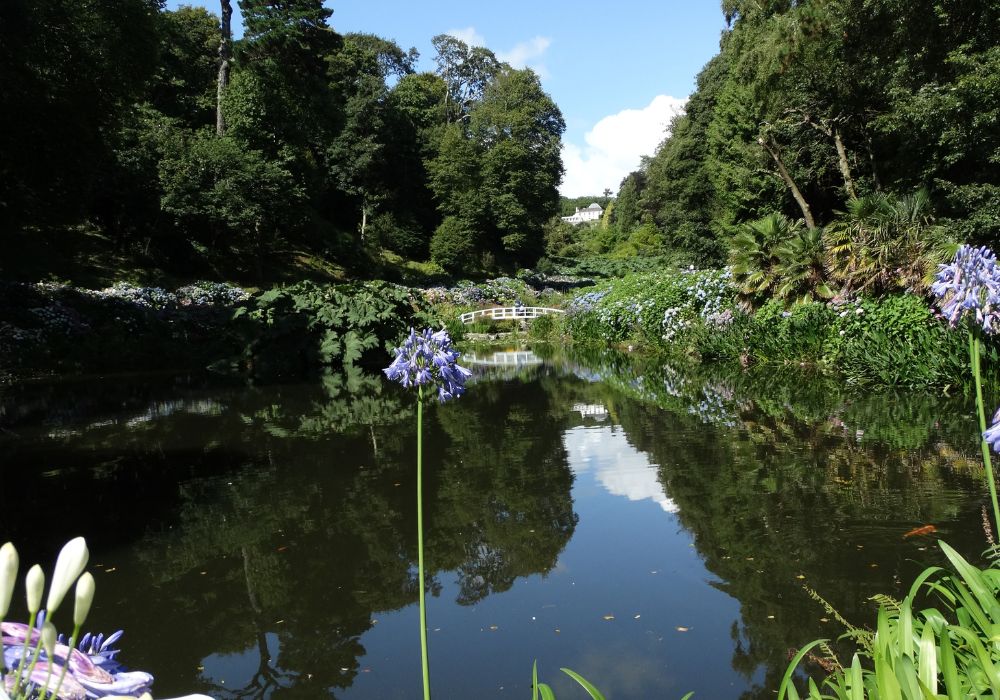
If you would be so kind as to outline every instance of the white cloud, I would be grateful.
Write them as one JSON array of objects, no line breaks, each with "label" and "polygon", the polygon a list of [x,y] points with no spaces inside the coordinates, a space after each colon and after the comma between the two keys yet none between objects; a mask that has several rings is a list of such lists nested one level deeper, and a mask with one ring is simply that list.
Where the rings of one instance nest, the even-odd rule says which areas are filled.
[{"label": "white cloud", "polygon": [[520,69],[528,67],[535,71],[541,77],[548,77],[548,72],[544,64],[540,61],[551,44],[551,38],[540,36],[536,36],[530,40],[518,43],[508,51],[497,52],[497,56],[500,60],[508,63],[514,67]]},{"label": "white cloud", "polygon": [[449,30],[444,33],[458,39],[470,46],[486,46],[486,42],[485,37],[478,33],[474,26],[471,26],[463,28]]},{"label": "white cloud", "polygon": [[560,191],[565,196],[572,197],[601,194],[606,187],[616,192],[621,181],[627,174],[637,168],[643,155],[652,155],[658,145],[668,134],[667,129],[673,117],[682,112],[687,99],[658,94],[644,109],[627,109],[601,119],[584,137],[585,146],[564,142],[562,153],[566,173]]},{"label": "white cloud", "polygon": [[[548,77],[547,68],[541,60],[551,44],[551,39],[543,36],[536,36],[531,39],[517,43],[509,50],[495,50],[495,54],[499,60],[506,62],[516,68],[521,69],[528,67],[535,71],[540,77]],[[486,38],[473,26],[463,28],[453,29],[445,33],[458,39],[470,46],[476,46],[487,47]]]},{"label": "white cloud", "polygon": [[631,445],[622,431],[607,426],[572,428],[564,433],[563,438],[570,468],[577,475],[590,471],[596,480],[611,494],[625,497],[632,501],[650,500],[658,504],[665,512],[676,513],[679,509],[675,502],[667,496],[659,479],[656,466],[650,463],[648,456]]}]

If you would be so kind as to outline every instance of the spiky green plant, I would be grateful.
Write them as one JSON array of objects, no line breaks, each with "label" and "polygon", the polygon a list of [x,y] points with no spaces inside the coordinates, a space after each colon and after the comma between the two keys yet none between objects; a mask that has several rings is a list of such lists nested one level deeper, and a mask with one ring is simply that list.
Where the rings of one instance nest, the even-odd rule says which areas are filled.
[{"label": "spiky green plant", "polygon": [[733,281],[744,304],[752,305],[757,299],[772,295],[778,286],[780,281],[778,269],[780,261],[778,250],[782,244],[797,235],[801,227],[800,223],[789,219],[781,213],[772,213],[760,219],[744,224],[738,234],[731,240],[730,259]]},{"label": "spiky green plant", "polygon": [[[807,682],[809,700],[922,700],[940,698],[999,697],[1000,692],[1000,570],[995,563],[984,570],[972,565],[945,542],[939,542],[951,565],[951,571],[936,567],[927,568],[919,575],[902,601],[881,600],[874,637],[866,638],[848,666],[837,668],[819,683],[810,677]],[[810,651],[827,640],[817,640],[802,648],[789,665],[778,692],[778,700],[799,700],[800,695],[792,681],[798,666]]]},{"label": "spiky green plant", "polygon": [[827,255],[822,228],[804,228],[799,227],[790,238],[779,245],[775,252],[778,259],[775,270],[778,281],[775,291],[775,296],[788,302],[799,303],[832,298],[835,294],[829,283],[827,268]]},{"label": "spiky green plant", "polygon": [[826,228],[825,245],[829,252],[828,265],[832,278],[846,290],[856,292],[882,293],[900,290],[925,291],[938,265],[954,254],[955,245],[945,228],[936,224],[932,214],[929,196],[924,189],[912,194],[898,197],[879,192],[849,200],[845,211]]}]

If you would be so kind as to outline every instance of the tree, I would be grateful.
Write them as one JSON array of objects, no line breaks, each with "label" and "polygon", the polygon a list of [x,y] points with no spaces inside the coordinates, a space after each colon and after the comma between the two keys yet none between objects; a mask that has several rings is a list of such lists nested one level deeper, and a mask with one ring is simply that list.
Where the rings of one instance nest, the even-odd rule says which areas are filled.
[{"label": "tree", "polygon": [[335,122],[335,109],[328,86],[327,60],[341,44],[341,39],[326,23],[333,11],[323,7],[321,0],[240,0],[246,30],[237,52],[239,67],[229,91],[235,90],[238,81],[240,92],[239,100],[227,95],[226,104],[231,113],[227,118],[235,130],[239,124],[238,136],[252,146],[276,155],[283,149],[291,149],[303,175],[314,170],[314,153],[327,139]]},{"label": "tree", "polygon": [[303,193],[288,170],[259,151],[249,149],[228,136],[220,137],[203,132],[195,135],[178,133],[174,144],[167,149],[160,163],[160,180],[163,193],[161,205],[164,212],[172,216],[180,228],[196,242],[208,247],[213,255],[249,254],[258,275],[262,274],[264,261],[273,250],[283,234],[299,225]]},{"label": "tree", "polygon": [[3,127],[0,131],[0,228],[6,233],[25,225],[75,222],[85,215],[94,193],[95,170],[108,166],[111,156],[106,134],[113,133],[154,72],[156,63],[158,2],[154,0],[121,0],[111,3],[64,0],[6,0],[0,6],[0,102],[3,106]]},{"label": "tree", "polygon": [[369,34],[347,34],[343,46],[328,60],[332,92],[341,112],[339,132],[327,147],[326,158],[332,183],[345,196],[343,203],[360,214],[358,228],[364,244],[368,219],[381,203],[391,200],[396,178],[385,154],[386,142],[391,140],[389,91],[386,81],[390,76],[401,77],[411,74],[416,56],[415,48],[406,53],[394,42]]},{"label": "tree", "polygon": [[149,101],[159,112],[193,129],[212,123],[216,104],[216,61],[213,55],[224,38],[220,33],[219,20],[203,8],[182,6],[175,11],[165,11],[158,15],[160,27],[159,64],[154,81],[150,88]]},{"label": "tree", "polygon": [[473,110],[470,123],[472,137],[481,150],[482,188],[488,202],[490,216],[502,251],[521,263],[531,263],[539,257],[544,245],[542,230],[547,220],[558,212],[558,186],[563,173],[560,151],[565,122],[557,106],[543,90],[536,74],[529,70],[517,70],[506,67],[486,88],[482,100]]},{"label": "tree", "polygon": [[433,37],[432,42],[436,52],[435,61],[438,67],[437,73],[445,82],[446,90],[443,96],[448,123],[465,120],[469,118],[473,105],[481,99],[487,87],[500,71],[502,66],[493,53],[484,47],[470,46],[453,36],[443,34]]},{"label": "tree", "polygon": [[226,125],[222,107],[224,94],[229,85],[230,67],[232,48],[232,34],[231,29],[232,7],[231,0],[220,0],[221,6],[220,36],[218,50],[218,67],[216,101],[216,132],[218,136],[224,136]]}]

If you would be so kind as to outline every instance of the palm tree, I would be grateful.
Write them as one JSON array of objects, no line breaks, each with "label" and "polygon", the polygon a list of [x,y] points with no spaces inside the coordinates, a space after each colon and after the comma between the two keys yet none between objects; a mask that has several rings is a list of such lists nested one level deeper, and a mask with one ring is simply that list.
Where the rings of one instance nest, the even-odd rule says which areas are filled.
[{"label": "palm tree", "polygon": [[730,261],[734,283],[744,305],[752,305],[753,301],[767,294],[774,295],[779,282],[778,269],[780,261],[778,249],[783,243],[790,240],[799,233],[802,228],[800,222],[788,219],[785,215],[776,212],[757,220],[743,224],[740,231],[731,241]]},{"label": "palm tree", "polygon": [[878,193],[851,199],[837,220],[827,227],[826,243],[829,254],[828,264],[834,279],[841,282],[845,291],[864,291],[882,293],[899,289],[920,292],[926,288],[938,264],[945,261],[954,251],[954,244],[943,227],[934,224],[927,191],[921,190],[901,197]]},{"label": "palm tree", "polygon": [[802,303],[819,299],[829,299],[835,295],[829,284],[827,265],[827,253],[822,228],[800,229],[776,249],[778,260],[775,270],[779,280],[775,293],[778,298],[795,303]]}]

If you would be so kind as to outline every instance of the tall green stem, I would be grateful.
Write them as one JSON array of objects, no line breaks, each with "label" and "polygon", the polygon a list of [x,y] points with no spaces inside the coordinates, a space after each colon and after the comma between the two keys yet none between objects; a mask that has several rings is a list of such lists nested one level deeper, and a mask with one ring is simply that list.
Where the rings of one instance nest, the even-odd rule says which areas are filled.
[{"label": "tall green stem", "polygon": [[[65,679],[70,663],[73,650],[75,649],[81,627],[75,626],[68,646],[68,650],[65,662],[62,667],[56,686],[48,697],[48,700],[56,700],[59,691]],[[46,700],[46,694],[44,691],[41,696],[40,700]],[[48,689],[49,685],[49,680],[47,676],[45,688]],[[49,665],[49,675],[51,675],[51,671],[53,659]]]},{"label": "tall green stem", "polygon": [[423,389],[419,386],[418,391],[417,424],[417,521],[418,555],[419,606],[420,618],[420,632],[423,690],[424,700],[430,700],[429,664],[428,655],[425,595],[424,552],[423,533],[422,463],[422,421]]},{"label": "tall green stem", "polygon": [[981,435],[987,430],[986,418],[983,398],[981,365],[980,361],[981,353],[981,340],[970,329],[970,353],[975,383],[977,407],[980,427],[980,440],[984,463],[986,470],[997,535],[1000,536],[1000,505],[998,501],[996,486],[992,465],[989,445]]}]

